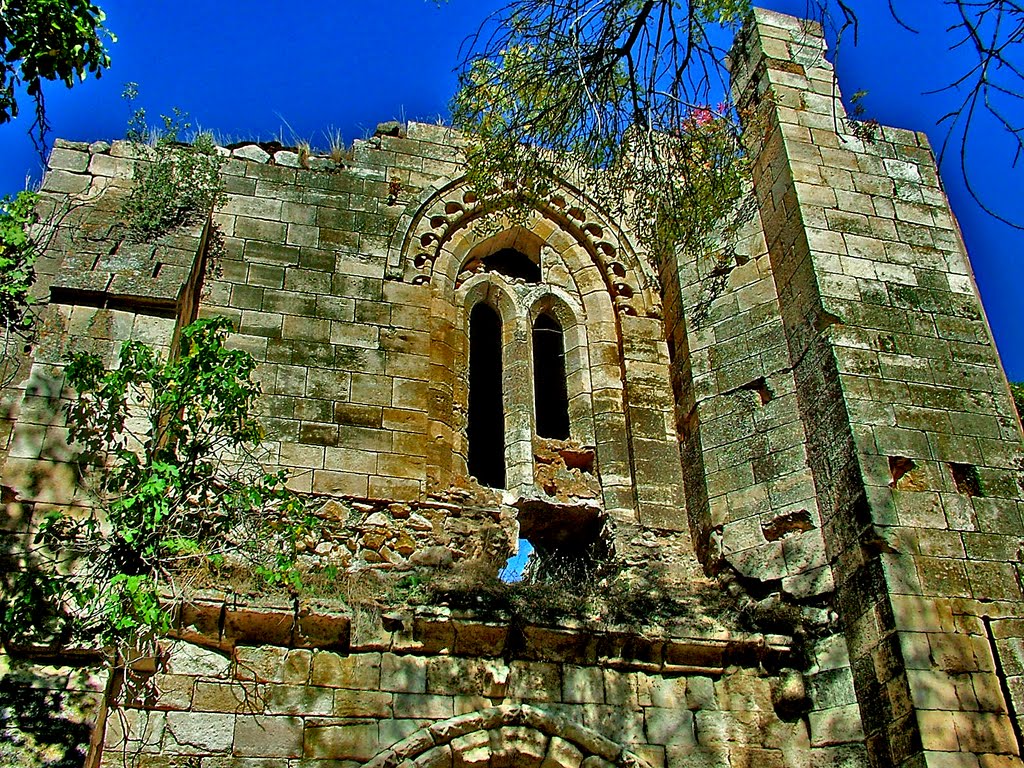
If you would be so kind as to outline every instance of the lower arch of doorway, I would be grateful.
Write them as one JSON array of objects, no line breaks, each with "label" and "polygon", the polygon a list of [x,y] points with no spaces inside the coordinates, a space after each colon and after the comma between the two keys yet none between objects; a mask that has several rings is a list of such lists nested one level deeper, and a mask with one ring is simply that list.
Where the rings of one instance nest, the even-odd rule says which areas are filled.
[{"label": "lower arch of doorway", "polygon": [[460,764],[487,767],[495,764],[508,765],[509,758],[515,758],[514,765],[527,767],[547,760],[556,765],[575,768],[584,760],[593,768],[616,766],[623,768],[651,768],[650,764],[622,746],[591,729],[533,706],[524,704],[498,706],[461,715],[422,728],[396,744],[385,749],[365,764],[363,768],[395,768],[403,763],[421,768],[440,768],[453,765],[453,755],[461,755]]}]

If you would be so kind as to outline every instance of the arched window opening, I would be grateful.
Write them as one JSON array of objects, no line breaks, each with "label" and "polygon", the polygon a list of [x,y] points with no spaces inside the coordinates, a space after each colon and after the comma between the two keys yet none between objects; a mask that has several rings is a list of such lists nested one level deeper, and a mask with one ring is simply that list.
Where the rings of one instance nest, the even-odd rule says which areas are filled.
[{"label": "arched window opening", "polygon": [[533,327],[534,388],[536,415],[536,430],[539,437],[563,440],[570,438],[570,430],[563,330],[557,320],[545,312],[537,317]]},{"label": "arched window opening", "polygon": [[473,307],[470,317],[469,395],[467,432],[468,446],[468,471],[483,485],[495,488],[504,488],[506,483],[504,421],[502,386],[502,334],[501,319],[495,310],[482,302]]},{"label": "arched window opening", "polygon": [[513,227],[490,237],[473,247],[462,264],[456,282],[457,287],[474,274],[483,273],[497,273],[511,279],[517,279],[533,284],[541,282],[542,277],[541,262],[541,252],[545,242],[534,233],[519,227]]}]

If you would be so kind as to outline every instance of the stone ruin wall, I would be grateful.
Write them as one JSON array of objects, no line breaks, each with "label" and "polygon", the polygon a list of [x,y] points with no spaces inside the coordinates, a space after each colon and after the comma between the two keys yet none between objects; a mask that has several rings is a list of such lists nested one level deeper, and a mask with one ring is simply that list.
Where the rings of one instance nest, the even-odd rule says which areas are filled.
[{"label": "stone ruin wall", "polygon": [[[293,152],[236,147],[221,167],[228,199],[207,222],[143,246],[125,243],[116,219],[139,158],[130,144],[58,144],[51,157],[41,203],[56,226],[38,276],[45,307],[39,337],[6,397],[3,485],[9,553],[52,506],[89,508],[88,495],[76,487],[62,424],[63,366],[69,349],[93,349],[112,361],[122,339],[138,338],[169,350],[177,327],[194,316],[227,315],[237,328],[231,342],[259,360],[268,463],[290,470],[295,489],[316,496],[324,532],[306,543],[308,564],[331,563],[343,573],[403,574],[503,564],[522,534],[544,545],[601,524],[619,562],[642,583],[660,562],[681,596],[719,587],[762,628],[748,633],[708,615],[669,626],[613,627],[570,621],[517,624],[456,607],[355,610],[342,596],[301,602],[210,588],[179,608],[176,629],[155,658],[138,659],[101,682],[70,683],[68,676],[9,657],[5,678],[19,691],[72,689],[83,703],[66,721],[81,723],[102,709],[90,758],[95,765],[328,768],[340,765],[648,765],[655,766],[1019,766],[1024,664],[1019,555],[1021,544],[1020,433],[966,258],[923,134],[847,121],[817,28],[787,17],[761,11],[735,53],[734,89],[755,148],[753,190],[737,234],[709,253],[656,261],[568,181],[523,221],[479,217],[500,201],[478,199],[459,177],[460,139],[445,128],[412,123],[358,143],[346,168],[305,168]],[[467,479],[466,418],[469,313],[481,301],[502,317],[507,490],[497,494]],[[555,314],[564,331],[571,440],[552,442],[535,438],[529,334],[537,312]],[[485,259],[510,247],[542,265],[539,283],[494,273]]]}]

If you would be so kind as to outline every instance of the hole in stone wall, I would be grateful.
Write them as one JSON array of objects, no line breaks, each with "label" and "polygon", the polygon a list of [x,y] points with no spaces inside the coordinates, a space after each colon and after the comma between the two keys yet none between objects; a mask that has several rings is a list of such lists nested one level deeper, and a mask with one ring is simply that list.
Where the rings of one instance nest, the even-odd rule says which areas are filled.
[{"label": "hole in stone wall", "polygon": [[[535,236],[517,235],[516,231],[510,230],[493,237],[474,248],[469,257],[460,270],[456,285],[461,285],[463,281],[473,274],[484,272],[500,274],[511,279],[517,279],[529,283],[539,283],[542,276],[540,262],[540,240]],[[521,239],[526,241],[521,244],[529,253],[525,252],[518,247],[501,247],[503,243],[519,243]]]},{"label": "hole in stone wall", "polygon": [[594,507],[553,505],[530,500],[521,506],[519,516],[521,535],[532,550],[524,566],[522,580],[529,583],[556,583],[569,586],[584,584],[592,580],[598,568],[611,559],[611,551],[604,535],[604,519]]},{"label": "hole in stone wall", "polygon": [[774,398],[774,394],[767,384],[765,377],[760,377],[742,387],[742,388],[756,393],[759,397],[761,405],[765,405]]},{"label": "hole in stone wall", "polygon": [[534,466],[534,484],[555,502],[562,503],[572,503],[581,499],[596,499],[600,493],[600,485],[595,473],[596,452],[592,446],[584,446],[574,440],[561,440],[538,437],[533,442]]},{"label": "hole in stone wall", "polygon": [[781,515],[768,522],[762,523],[762,531],[767,541],[776,541],[787,537],[791,535],[805,532],[814,528],[810,513],[802,509]]},{"label": "hole in stone wall", "polygon": [[570,437],[563,331],[557,320],[545,313],[538,316],[533,328],[534,387],[537,435],[541,437],[564,440]]},{"label": "hole in stone wall", "polygon": [[515,249],[505,248],[494,253],[484,258],[483,263],[487,270],[499,273],[511,278],[517,278],[529,283],[536,283],[541,281],[541,266],[524,254]]},{"label": "hole in stone wall", "polygon": [[975,497],[979,497],[983,496],[980,477],[977,468],[973,465],[964,463],[950,462],[948,465],[957,492],[967,496]]},{"label": "hole in stone wall", "polygon": [[925,489],[926,485],[923,475],[915,461],[911,458],[900,456],[890,456],[888,459],[891,478],[890,487],[900,490],[918,491]]},{"label": "hole in stone wall", "polygon": [[533,552],[533,547],[527,539],[520,538],[518,542],[518,552],[508,560],[499,575],[500,580],[507,583],[514,583],[522,581],[529,559]]},{"label": "hole in stone wall", "polygon": [[468,452],[468,471],[483,485],[496,488],[505,488],[505,452],[502,386],[502,343],[501,320],[496,311],[481,302],[473,308],[470,319],[469,394],[467,429]]}]

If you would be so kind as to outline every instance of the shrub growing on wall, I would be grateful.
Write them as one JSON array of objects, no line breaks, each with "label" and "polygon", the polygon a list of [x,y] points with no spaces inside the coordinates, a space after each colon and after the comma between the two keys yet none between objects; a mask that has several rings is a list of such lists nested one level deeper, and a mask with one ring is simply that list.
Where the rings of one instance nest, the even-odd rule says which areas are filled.
[{"label": "shrub growing on wall", "polygon": [[134,647],[170,627],[169,605],[182,590],[182,579],[226,557],[246,559],[256,574],[271,584],[294,581],[294,542],[310,523],[301,499],[286,488],[284,473],[267,474],[252,454],[263,433],[252,412],[261,388],[251,377],[256,364],[250,354],[224,346],[230,323],[223,318],[198,321],[180,331],[180,354],[164,360],[143,342],[124,342],[117,367],[108,371],[97,356],[85,352],[74,355],[67,369],[67,381],[79,394],[66,410],[70,441],[80,448],[84,477],[98,503],[88,515],[79,510],[52,512],[41,525],[25,568],[8,578],[0,616],[0,630],[6,639],[57,643],[102,641],[107,647]]}]

